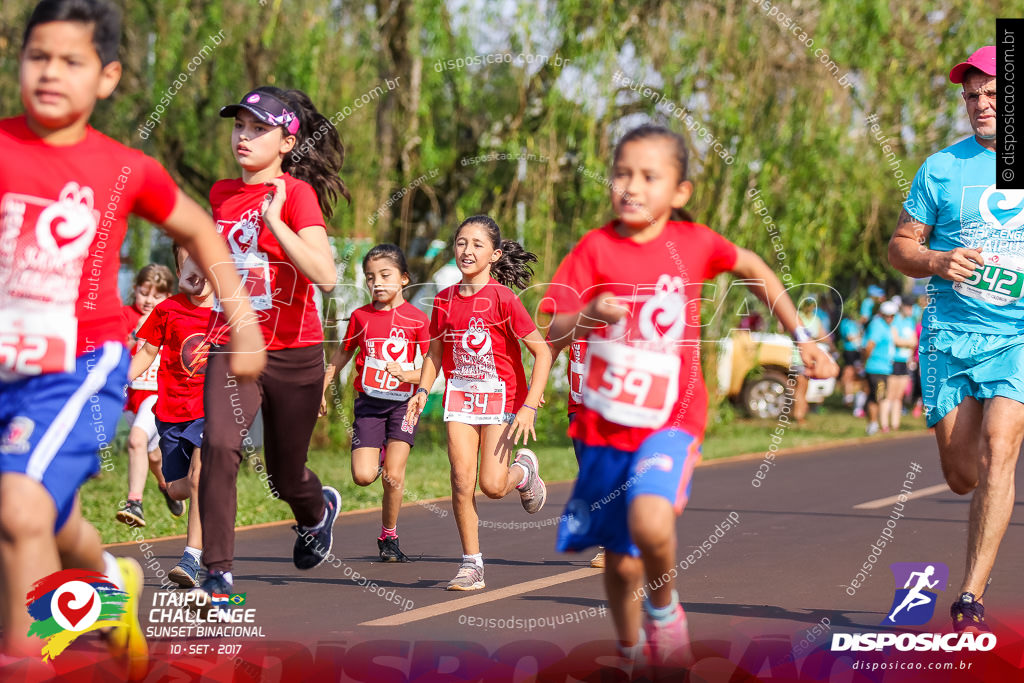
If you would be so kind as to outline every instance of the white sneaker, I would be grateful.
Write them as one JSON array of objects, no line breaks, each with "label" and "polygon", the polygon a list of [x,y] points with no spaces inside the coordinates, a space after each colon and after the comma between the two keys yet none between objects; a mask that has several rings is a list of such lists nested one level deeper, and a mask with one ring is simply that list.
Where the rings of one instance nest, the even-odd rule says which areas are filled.
[{"label": "white sneaker", "polygon": [[871,422],[867,427],[866,432],[868,436],[872,436],[879,432],[879,424],[876,422]]}]

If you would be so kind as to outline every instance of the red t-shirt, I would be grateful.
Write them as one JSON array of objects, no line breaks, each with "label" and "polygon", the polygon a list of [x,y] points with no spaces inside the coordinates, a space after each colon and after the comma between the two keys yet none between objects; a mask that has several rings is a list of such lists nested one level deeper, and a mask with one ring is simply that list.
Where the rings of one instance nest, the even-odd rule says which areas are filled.
[{"label": "red t-shirt", "polygon": [[536,330],[536,325],[515,293],[492,278],[480,291],[469,297],[459,294],[459,284],[444,289],[434,298],[430,327],[430,339],[442,338],[443,344],[442,369],[446,379],[481,379],[491,381],[501,380],[505,382],[505,412],[516,412],[524,402],[528,391],[519,340]]},{"label": "red t-shirt", "polygon": [[[142,402],[149,397],[157,394],[160,358],[159,353],[153,364],[137,378],[128,385],[125,409],[133,413],[137,413]],[[130,356],[134,357],[140,349],[144,346],[145,342],[136,338],[135,333],[142,318],[142,313],[135,308],[134,304],[122,306],[121,313],[127,332]]]},{"label": "red t-shirt", "polygon": [[[322,325],[314,300],[314,284],[297,269],[262,219],[261,209],[264,199],[273,188],[263,184],[247,184],[239,178],[217,181],[210,192],[210,202],[218,230],[226,240],[249,294],[250,302],[259,317],[268,350],[305,347],[323,343]],[[282,221],[296,233],[308,227],[325,225],[315,192],[309,184],[285,173],[280,177],[286,184],[286,198],[281,214]],[[210,342],[217,344],[225,343],[231,334],[222,314],[218,314]]]},{"label": "red t-shirt", "polygon": [[575,340],[570,346],[567,367],[567,376],[569,384],[568,411],[569,416],[575,414],[582,402],[583,372],[586,355],[587,340]]},{"label": "red t-shirt", "polygon": [[138,338],[161,349],[161,358],[159,373],[160,392],[154,411],[155,416],[163,422],[176,423],[191,421],[203,417],[203,387],[210,345],[206,335],[213,309],[193,305],[186,294],[180,293],[158,303],[137,334]]},{"label": "red t-shirt", "polygon": [[[359,350],[355,359],[355,389],[382,398],[402,401],[410,397],[414,388],[411,384],[398,382],[387,374],[383,366],[390,360],[410,365],[415,361],[418,348],[422,356],[427,353],[429,345],[429,320],[423,312],[408,302],[403,302],[399,307],[388,310],[377,310],[372,303],[356,309],[352,314],[342,345],[345,351]],[[369,385],[364,389],[364,371]],[[369,358],[372,367],[366,367]]]},{"label": "red t-shirt", "polygon": [[164,223],[176,204],[178,188],[166,171],[152,158],[120,144],[88,126],[83,141],[67,146],[49,145],[30,130],[23,116],[0,120],[0,227],[0,328],[13,337],[17,352],[0,358],[0,379],[71,370],[75,357],[110,341],[126,343],[117,284],[120,255],[128,215],[133,213],[153,223]]},{"label": "red t-shirt", "polygon": [[702,440],[706,422],[707,396],[700,367],[700,302],[702,282],[734,267],[738,252],[732,243],[704,225],[682,222],[668,222],[660,235],[645,244],[617,234],[613,222],[586,234],[560,265],[540,307],[545,313],[577,313],[599,293],[610,292],[631,309],[629,314],[618,323],[594,332],[588,338],[586,370],[583,381],[583,400],[569,434],[589,445],[608,445],[624,451],[635,451],[654,430],[680,428]]}]

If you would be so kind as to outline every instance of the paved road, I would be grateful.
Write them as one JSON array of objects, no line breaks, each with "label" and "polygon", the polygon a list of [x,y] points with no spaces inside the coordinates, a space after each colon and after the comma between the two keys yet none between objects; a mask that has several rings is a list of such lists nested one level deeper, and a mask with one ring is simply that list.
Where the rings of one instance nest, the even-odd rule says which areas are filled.
[{"label": "paved road", "polygon": [[[938,633],[948,629],[948,607],[961,580],[968,501],[944,490],[932,436],[919,436],[781,456],[770,465],[758,459],[717,463],[698,468],[689,506],[678,522],[681,595],[698,659],[691,680],[727,681],[738,671],[749,672],[732,680],[901,680],[1005,680],[1007,670],[1020,679],[1024,592],[1019,588],[1024,556],[1024,518],[1017,514],[1004,541],[986,602],[1001,641],[994,653],[895,653],[887,658],[871,653],[828,653],[832,632],[879,631],[894,596],[893,562],[945,563],[950,577],[930,623],[913,629]],[[160,680],[171,671],[205,671],[211,680],[511,680],[528,680],[540,669],[544,680],[569,680],[604,668],[603,680],[628,680],[615,653],[600,572],[589,568],[589,557],[554,552],[555,523],[571,490],[569,484],[552,485],[544,511],[529,517],[513,495],[503,501],[479,500],[487,590],[473,593],[451,593],[441,590],[457,569],[460,547],[448,503],[406,505],[399,520],[403,549],[417,560],[408,564],[383,564],[376,560],[377,511],[343,515],[335,525],[334,565],[298,573],[289,559],[294,535],[286,524],[238,532],[234,589],[245,594],[252,623],[238,625],[264,637],[155,637],[150,639],[156,660],[149,680]],[[171,568],[181,554],[182,540],[118,548],[149,564],[143,624],[154,631],[183,623],[170,612],[151,611],[160,593],[157,571]],[[916,657],[924,661],[972,662],[969,672],[861,674],[850,666]],[[871,547],[883,534],[892,536],[878,554]],[[909,490],[905,503],[892,498]]]}]

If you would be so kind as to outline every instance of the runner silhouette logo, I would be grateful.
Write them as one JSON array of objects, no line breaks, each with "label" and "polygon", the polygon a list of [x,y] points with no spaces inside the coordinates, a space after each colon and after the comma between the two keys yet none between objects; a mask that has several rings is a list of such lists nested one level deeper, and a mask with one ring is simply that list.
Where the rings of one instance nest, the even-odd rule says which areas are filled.
[{"label": "runner silhouette logo", "polygon": [[945,564],[936,562],[922,563],[891,563],[896,588],[892,604],[881,624],[888,626],[897,625],[908,626],[925,624],[932,618],[936,604],[938,592],[946,590],[949,572],[948,568]]}]

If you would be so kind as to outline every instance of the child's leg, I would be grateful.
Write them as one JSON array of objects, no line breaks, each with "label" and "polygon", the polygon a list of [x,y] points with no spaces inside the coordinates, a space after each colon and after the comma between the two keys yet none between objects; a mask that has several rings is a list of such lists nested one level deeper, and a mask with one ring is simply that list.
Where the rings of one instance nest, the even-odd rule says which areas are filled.
[{"label": "child's leg", "polygon": [[478,516],[475,497],[477,474],[477,462],[481,427],[455,422],[447,422],[448,450],[451,469],[452,502],[455,519],[457,525],[464,555],[473,555],[480,552],[479,541]]},{"label": "child's leg", "polygon": [[61,565],[54,533],[57,512],[53,498],[41,484],[23,473],[5,472],[0,477],[0,569],[2,573],[2,614],[4,650],[7,654],[25,656],[38,656],[39,648],[26,636],[32,620],[25,608],[26,597],[32,585],[40,579],[61,569]]},{"label": "child's leg", "polygon": [[622,646],[631,647],[637,643],[640,631],[642,618],[642,603],[638,592],[641,588],[644,574],[644,565],[640,558],[636,558],[629,555],[606,550],[606,564],[604,574],[604,583],[608,599],[608,603],[616,633]]},{"label": "child's leg", "polygon": [[357,448],[352,451],[351,462],[351,468],[354,483],[360,486],[367,486],[373,483],[377,479],[380,462],[380,453],[381,449],[378,447],[366,447],[362,448]]},{"label": "child's leg", "polygon": [[162,455],[159,447],[149,451],[147,455],[149,466],[149,470],[154,476],[157,482],[159,488],[164,489],[168,486],[164,478],[161,469],[162,459]]},{"label": "child's leg", "polygon": [[523,468],[518,466],[510,469],[511,461],[498,456],[499,446],[503,453],[511,454],[514,450],[507,445],[511,427],[508,423],[498,425],[481,425],[480,430],[481,445],[480,470],[480,490],[490,498],[499,499],[509,494],[523,479],[525,475]]},{"label": "child's leg", "polygon": [[640,549],[641,558],[648,582],[645,590],[651,605],[657,608],[666,607],[671,602],[674,582],[671,571],[675,564],[677,540],[675,530],[676,515],[671,502],[664,497],[653,495],[640,495],[633,499],[629,506],[629,528],[634,544]]},{"label": "child's leg", "polygon": [[387,444],[384,466],[383,481],[382,527],[393,530],[396,526],[403,498],[406,465],[411,449],[409,443],[396,439],[390,439]]},{"label": "child's leg", "polygon": [[128,484],[129,488],[128,499],[141,501],[144,489],[147,472],[149,435],[142,429],[133,425],[129,432],[128,443]]},{"label": "child's leg", "polygon": [[270,352],[262,380],[264,433],[266,464],[271,483],[283,501],[288,503],[298,524],[306,528],[316,527],[323,519],[326,512],[323,487],[317,475],[306,467],[309,444],[317,419],[322,394],[324,373],[322,348],[318,346]]},{"label": "child's leg", "polygon": [[224,347],[218,347],[210,353],[204,387],[205,426],[203,440],[204,476],[200,478],[198,497],[205,546],[203,560],[208,570],[227,572],[231,570],[234,551],[234,530],[237,500],[237,477],[242,455],[241,450],[260,404],[260,389],[257,382],[239,382],[229,371],[229,355]]},{"label": "child's leg", "polygon": [[187,481],[190,495],[189,502],[186,543],[189,547],[202,549],[202,530],[200,522],[198,494],[201,466],[200,456],[202,448],[194,447]]}]

